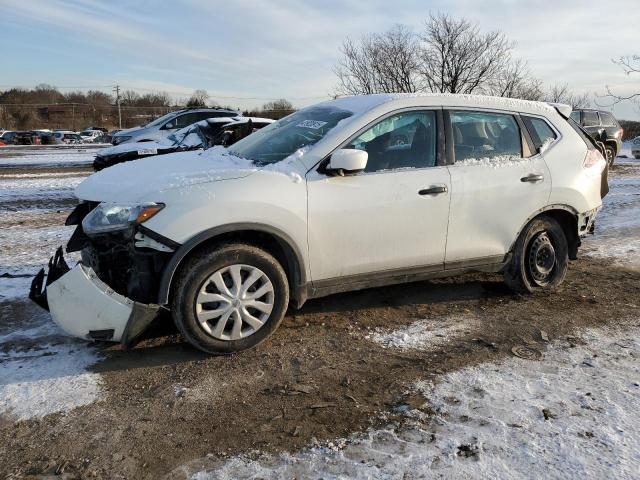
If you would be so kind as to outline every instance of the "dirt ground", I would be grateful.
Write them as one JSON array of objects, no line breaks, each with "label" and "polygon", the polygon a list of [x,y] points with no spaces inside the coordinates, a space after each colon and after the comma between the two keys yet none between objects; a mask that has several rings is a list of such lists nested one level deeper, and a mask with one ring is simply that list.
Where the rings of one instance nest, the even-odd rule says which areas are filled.
[{"label": "dirt ground", "polygon": [[[515,345],[542,345],[541,329],[551,338],[569,338],[587,327],[613,324],[640,314],[640,272],[611,266],[610,261],[582,258],[571,263],[565,283],[555,293],[519,297],[506,289],[499,275],[480,274],[337,295],[308,302],[301,311],[290,311],[281,327],[271,339],[252,351],[229,357],[207,357],[194,350],[166,325],[159,325],[154,334],[128,353],[104,344],[105,359],[93,368],[102,375],[103,395],[99,401],[64,414],[53,414],[38,420],[19,421],[0,420],[0,475],[15,478],[59,474],[67,478],[157,478],[190,461],[210,455],[220,457],[253,451],[274,452],[288,450],[367,429],[393,417],[393,405],[412,402],[406,387],[417,379],[435,378],[444,372],[510,355]],[[469,325],[444,344],[429,351],[401,352],[383,347],[365,338],[372,329],[401,327],[423,318],[447,321],[457,318]],[[16,301],[1,310],[5,318],[33,315],[37,308],[26,301]]]}]

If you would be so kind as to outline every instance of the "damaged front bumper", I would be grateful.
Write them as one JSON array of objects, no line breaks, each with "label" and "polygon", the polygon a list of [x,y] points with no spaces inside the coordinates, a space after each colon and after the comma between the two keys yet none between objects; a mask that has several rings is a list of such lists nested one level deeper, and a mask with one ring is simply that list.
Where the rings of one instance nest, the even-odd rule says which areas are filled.
[{"label": "damaged front bumper", "polygon": [[91,268],[79,263],[73,268],[69,268],[64,260],[61,247],[50,261],[45,290],[42,289],[44,278],[44,269],[37,274],[32,283],[29,297],[40,306],[50,311],[53,321],[69,334],[84,339],[120,342],[124,348],[131,348],[142,334],[158,315],[161,307],[157,305],[139,303],[119,294],[99,279]]}]

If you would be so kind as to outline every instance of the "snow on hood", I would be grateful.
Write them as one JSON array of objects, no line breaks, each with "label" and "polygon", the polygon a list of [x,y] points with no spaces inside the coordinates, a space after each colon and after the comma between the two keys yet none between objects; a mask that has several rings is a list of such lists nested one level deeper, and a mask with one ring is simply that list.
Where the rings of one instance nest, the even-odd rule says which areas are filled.
[{"label": "snow on hood", "polygon": [[75,195],[81,200],[133,202],[138,201],[155,192],[197,184],[245,177],[259,169],[253,162],[232,155],[223,147],[218,146],[205,151],[180,152],[140,159],[135,161],[118,164],[91,175],[76,188]]},{"label": "snow on hood", "polygon": [[157,141],[140,142],[128,143],[124,143],[114,146],[100,149],[96,152],[96,156],[106,156],[145,149],[154,149],[165,148],[172,145],[172,143],[165,139]]}]

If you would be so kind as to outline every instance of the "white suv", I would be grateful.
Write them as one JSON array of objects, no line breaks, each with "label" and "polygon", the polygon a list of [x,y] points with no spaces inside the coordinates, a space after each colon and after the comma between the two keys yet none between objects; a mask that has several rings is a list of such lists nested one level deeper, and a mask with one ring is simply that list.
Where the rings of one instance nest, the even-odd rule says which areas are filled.
[{"label": "white suv", "polygon": [[75,191],[81,202],[66,223],[79,225],[66,250],[82,250],[82,262],[69,271],[60,250],[51,263],[47,290],[41,294],[44,272],[35,277],[30,297],[51,311],[53,319],[69,333],[89,339],[114,340],[130,347],[161,310],[168,310],[187,341],[209,353],[230,353],[253,347],[275,331],[290,303],[298,309],[308,299],[345,291],[475,271],[503,272],[507,283],[520,293],[551,289],[562,282],[570,259],[576,258],[581,236],[590,232],[607,185],[601,185],[607,163],[586,134],[569,119],[570,107],[492,97],[443,95],[376,95],[344,98],[306,108],[252,134],[225,150],[221,146],[202,152],[184,152],[118,165],[88,177]]}]

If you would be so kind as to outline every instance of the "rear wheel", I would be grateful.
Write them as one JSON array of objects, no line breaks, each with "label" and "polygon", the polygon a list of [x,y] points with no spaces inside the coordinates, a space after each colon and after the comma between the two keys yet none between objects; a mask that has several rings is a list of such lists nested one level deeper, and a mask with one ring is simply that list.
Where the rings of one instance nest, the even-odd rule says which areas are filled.
[{"label": "rear wheel", "polygon": [[531,221],[522,231],[515,245],[511,262],[505,273],[505,281],[510,288],[519,293],[532,292],[555,288],[565,279],[568,263],[568,246],[566,237],[562,228],[554,218],[542,216]]},{"label": "rear wheel", "polygon": [[246,244],[227,244],[202,253],[189,261],[181,270],[174,288],[171,304],[174,320],[179,330],[192,345],[208,353],[217,354],[228,354],[252,348],[264,340],[276,330],[283,318],[289,301],[289,293],[286,275],[278,261],[264,250]]}]

